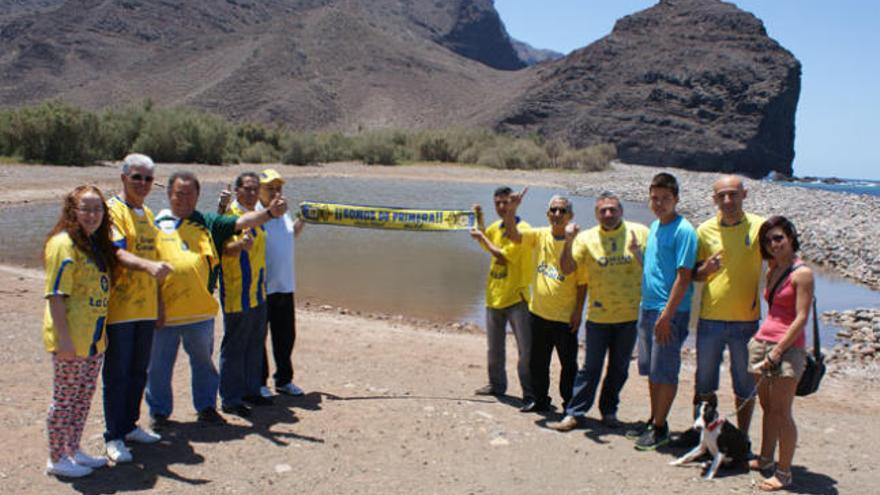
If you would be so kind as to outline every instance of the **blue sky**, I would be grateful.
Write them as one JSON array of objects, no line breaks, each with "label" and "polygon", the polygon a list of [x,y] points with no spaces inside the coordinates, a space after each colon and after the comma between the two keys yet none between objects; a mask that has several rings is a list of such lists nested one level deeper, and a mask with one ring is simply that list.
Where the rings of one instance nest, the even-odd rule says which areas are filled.
[{"label": "blue sky", "polygon": [[[818,0],[734,0],[735,5],[754,14],[763,21],[769,35],[794,54],[802,63],[802,89],[796,116],[795,175],[831,176],[880,180],[880,148],[873,140],[880,140],[880,34],[880,3],[873,0],[840,0],[833,2]],[[539,48],[549,48],[565,54],[609,34],[617,18],[657,4],[652,0],[495,0],[495,5],[511,36]]]}]

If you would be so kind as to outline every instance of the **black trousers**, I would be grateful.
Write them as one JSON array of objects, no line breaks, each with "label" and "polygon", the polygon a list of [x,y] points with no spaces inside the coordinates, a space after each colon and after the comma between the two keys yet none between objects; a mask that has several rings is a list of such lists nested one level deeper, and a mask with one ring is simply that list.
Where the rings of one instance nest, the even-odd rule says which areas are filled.
[{"label": "black trousers", "polygon": [[[267,296],[268,327],[271,335],[273,356],[275,365],[275,372],[273,376],[276,387],[284,386],[293,380],[293,371],[291,358],[296,337],[295,320],[295,300],[294,293],[272,293]],[[269,366],[264,346],[264,354],[262,374],[262,383],[266,385],[269,375]]]},{"label": "black trousers", "polygon": [[530,312],[532,335],[532,342],[530,362],[530,369],[535,400],[538,404],[549,405],[551,400],[548,394],[550,382],[550,365],[554,348],[561,365],[561,374],[559,384],[559,392],[563,400],[563,408],[569,403],[572,397],[574,381],[578,370],[577,361],[578,348],[576,331],[572,332],[568,323],[546,320]]}]

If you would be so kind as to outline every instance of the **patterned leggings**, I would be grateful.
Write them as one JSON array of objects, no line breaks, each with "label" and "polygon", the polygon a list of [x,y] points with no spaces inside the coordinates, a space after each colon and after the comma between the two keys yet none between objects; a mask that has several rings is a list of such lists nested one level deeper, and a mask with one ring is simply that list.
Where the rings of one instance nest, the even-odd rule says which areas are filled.
[{"label": "patterned leggings", "polygon": [[50,460],[56,462],[65,456],[73,456],[79,448],[81,438],[96,386],[97,377],[100,371],[103,360],[103,353],[85,358],[78,357],[73,360],[59,360],[54,353],[52,357],[54,371],[53,390],[53,398],[48,411],[47,424]]}]

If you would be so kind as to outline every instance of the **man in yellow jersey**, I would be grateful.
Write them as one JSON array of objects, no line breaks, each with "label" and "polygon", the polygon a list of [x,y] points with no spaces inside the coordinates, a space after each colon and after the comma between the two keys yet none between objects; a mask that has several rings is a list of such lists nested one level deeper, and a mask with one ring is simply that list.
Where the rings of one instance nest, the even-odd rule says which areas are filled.
[{"label": "man in yellow jersey", "polygon": [[[266,330],[266,292],[265,245],[266,235],[263,226],[250,228],[230,238],[222,248],[220,290],[224,322],[224,333],[220,350],[220,387],[221,407],[224,412],[244,417],[250,416],[250,409],[244,402],[254,405],[269,405],[273,401],[260,395],[261,378],[263,363],[263,352]],[[260,187],[258,174],[252,172],[244,172],[235,179],[235,199],[226,211],[229,215],[239,216],[254,211],[259,195]]]},{"label": "man in yellow jersey", "polygon": [[108,345],[103,368],[103,398],[105,427],[104,438],[108,458],[116,463],[130,462],[133,458],[124,441],[153,444],[162,437],[137,426],[145,386],[155,324],[161,312],[157,281],[161,282],[172,269],[168,263],[157,261],[156,230],[153,213],[144,203],[154,180],[155,164],[147,155],[129,154],[123,160],[121,174],[122,188],[119,194],[108,200],[109,215],[111,219],[113,240],[117,248],[118,267],[115,280],[110,293],[107,324]]},{"label": "man in yellow jersey", "polygon": [[[550,383],[549,370],[554,348],[561,364],[561,374],[559,386],[563,409],[567,407],[570,400],[577,368],[577,332],[582,318],[587,279],[585,267],[578,267],[573,274],[565,275],[558,264],[565,244],[565,227],[575,215],[569,198],[557,195],[550,199],[547,212],[550,227],[519,231],[513,222],[506,222],[505,229],[508,238],[515,243],[521,243],[525,253],[532,255],[536,266],[533,277],[532,290],[529,304],[532,345],[530,355],[530,370],[534,399],[521,407],[522,412],[548,411],[551,401],[548,392]],[[518,207],[526,190],[511,196],[511,206]]]},{"label": "man in yellow jersey", "polygon": [[165,305],[165,319],[154,334],[152,353],[149,367],[146,397],[151,415],[157,423],[167,422],[173,408],[171,384],[174,365],[181,340],[190,358],[193,402],[200,422],[216,423],[224,421],[216,410],[216,399],[219,382],[218,373],[212,361],[213,343],[213,322],[219,306],[212,293],[215,285],[220,251],[226,241],[238,232],[260,225],[286,212],[286,203],[282,197],[275,197],[267,210],[246,213],[238,217],[212,213],[202,213],[196,210],[200,189],[198,179],[191,172],[176,172],[169,177],[167,190],[171,210],[164,210],[157,215],[157,249],[159,258],[170,263],[174,270],[161,284],[161,296]]},{"label": "man in yellow jersey", "polygon": [[598,225],[579,235],[579,225],[572,223],[566,227],[566,240],[560,263],[564,274],[571,274],[580,266],[586,267],[588,284],[588,300],[585,345],[586,353],[583,367],[579,370],[575,379],[572,398],[562,420],[547,426],[560,431],[569,431],[576,428],[592,406],[602,373],[602,367],[607,355],[608,363],[599,403],[603,424],[611,428],[618,428],[617,412],[620,393],[628,377],[628,369],[637,337],[637,325],[641,292],[642,256],[649,229],[643,225],[623,220],[623,207],[617,195],[607,191],[600,194],[596,201],[595,212]]},{"label": "man in yellow jersey", "polygon": [[[489,384],[474,391],[478,395],[504,396],[507,388],[506,362],[506,326],[509,321],[516,339],[518,354],[517,368],[524,404],[533,401],[529,370],[531,339],[528,308],[529,286],[533,264],[531,256],[523,256],[523,245],[513,243],[506,235],[505,223],[514,223],[520,229],[529,229],[530,225],[516,215],[516,208],[509,203],[512,190],[508,187],[501,187],[495,190],[493,197],[495,209],[499,219],[483,230],[481,225],[471,231],[471,236],[492,255],[487,279],[485,297],[486,303],[487,363]],[[482,208],[475,204],[478,219],[482,221]]]},{"label": "man in yellow jersey", "polygon": [[[740,177],[729,174],[720,178],[713,184],[713,199],[719,213],[698,226],[698,262],[695,279],[704,282],[696,341],[697,361],[694,404],[696,408],[703,400],[717,405],[716,391],[719,387],[723,349],[728,348],[730,361],[729,365],[737,411],[738,427],[748,434],[755,401],[744,402],[753,396],[754,384],[748,369],[748,342],[757,330],[760,316],[760,302],[759,287],[762,269],[762,260],[759,247],[758,232],[764,221],[762,217],[744,212],[743,205],[747,192]],[[696,431],[688,430],[680,440],[681,445],[694,444],[700,440]]]}]

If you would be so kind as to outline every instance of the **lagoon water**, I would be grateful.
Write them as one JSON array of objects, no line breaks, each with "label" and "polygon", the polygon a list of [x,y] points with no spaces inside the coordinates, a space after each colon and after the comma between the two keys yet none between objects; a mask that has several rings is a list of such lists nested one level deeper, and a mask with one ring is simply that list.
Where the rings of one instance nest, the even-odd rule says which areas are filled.
[{"label": "lagoon water", "polygon": [[[392,313],[439,321],[465,321],[483,324],[484,312],[483,286],[489,258],[465,232],[400,232],[313,225],[307,225],[296,243],[297,298],[368,312]],[[292,203],[308,200],[315,201],[382,206],[399,206],[423,209],[468,209],[476,202],[483,206],[487,224],[495,220],[491,185],[378,179],[311,178],[285,184],[285,194]],[[0,217],[0,262],[40,267],[40,248],[45,234],[56,220],[60,206],[55,203],[4,208]],[[820,311],[880,306],[880,293],[831,275],[819,273],[817,277],[817,298]],[[546,225],[545,209],[551,195],[569,192],[542,188],[530,188],[519,211],[523,219],[536,227]],[[576,220],[584,230],[594,225],[593,198],[572,196]],[[645,205],[626,202],[624,206],[627,219],[649,224],[654,217]],[[198,208],[208,211],[214,207],[222,184],[204,184]],[[156,212],[168,204],[163,190],[156,188],[146,202]],[[826,346],[834,340],[834,330],[826,327],[823,333]],[[25,232],[19,226],[23,224],[29,225]]]}]

